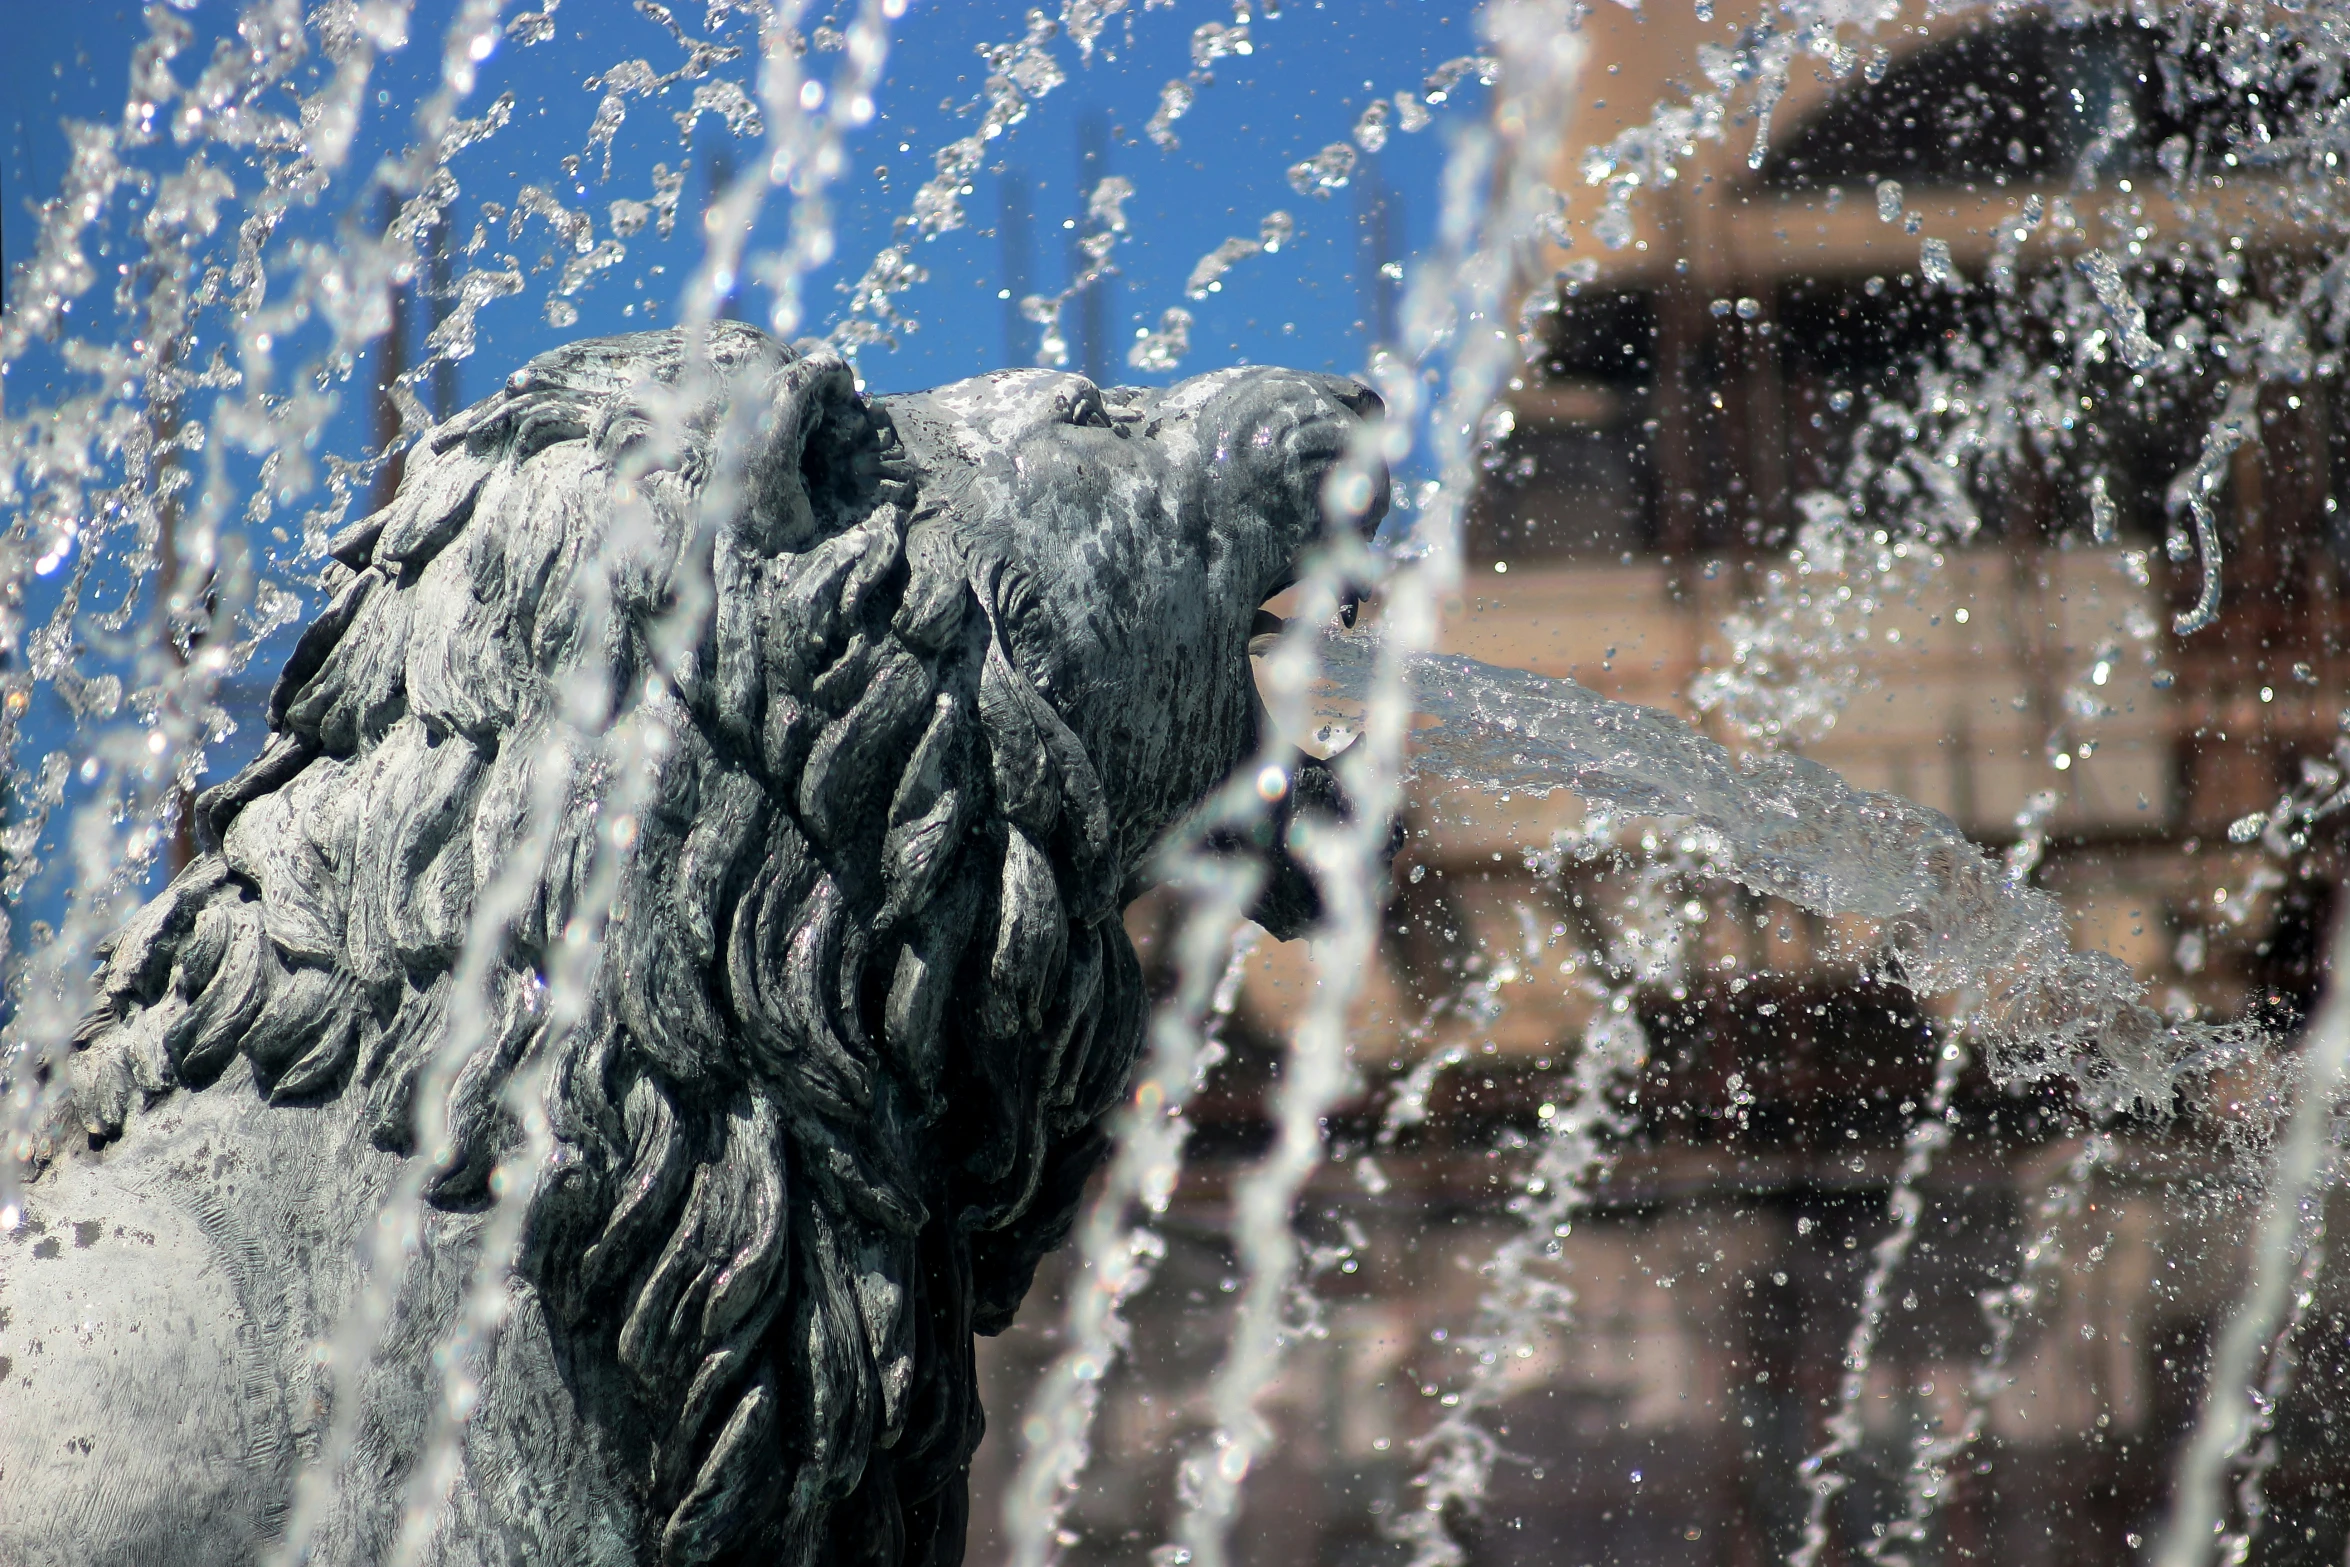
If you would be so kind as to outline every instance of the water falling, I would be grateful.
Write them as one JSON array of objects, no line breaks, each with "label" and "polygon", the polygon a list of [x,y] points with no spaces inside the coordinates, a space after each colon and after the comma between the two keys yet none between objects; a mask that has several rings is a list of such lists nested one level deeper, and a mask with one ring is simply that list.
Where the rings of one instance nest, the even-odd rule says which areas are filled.
[{"label": "water falling", "polygon": [[[1036,1567],[1054,1557],[1067,1500],[1086,1465],[1102,1383],[1128,1344],[1131,1330],[1120,1315],[1124,1302],[1147,1284],[1165,1249],[1163,1239],[1128,1217],[1136,1204],[1153,1217],[1164,1212],[1173,1192],[1187,1135],[1185,1107],[1223,1058],[1220,1030],[1232,1012],[1255,940],[1252,929],[1219,941],[1243,916],[1249,890],[1244,879],[1228,875],[1189,914],[1175,944],[1179,999],[1154,1015],[1152,1045],[1119,1126],[1118,1151],[1076,1230],[1077,1270],[1087,1281],[1069,1305],[1063,1332],[1067,1345],[1037,1387],[1021,1427],[1024,1457],[1006,1507],[1012,1561],[1019,1567]],[[1219,974],[1214,958],[1228,945]]]},{"label": "water falling", "polygon": [[[1441,1398],[1442,1415],[1414,1443],[1416,1501],[1390,1521],[1389,1534],[1410,1547],[1412,1567],[1456,1567],[1468,1558],[1453,1534],[1452,1517],[1477,1512],[1503,1448],[1484,1422],[1512,1389],[1513,1374],[1534,1357],[1539,1340],[1570,1329],[1574,1292],[1557,1277],[1561,1245],[1634,1123],[1623,1096],[1637,1084],[1650,1059],[1650,1041],[1634,1007],[1643,990],[1685,985],[1687,968],[1679,901],[1702,871],[1694,840],[1682,840],[1675,852],[1639,863],[1600,974],[1585,977],[1595,1009],[1578,1042],[1574,1068],[1540,1112],[1540,1143],[1508,1205],[1519,1227],[1485,1264],[1475,1324],[1453,1341],[1455,1362],[1466,1362],[1466,1373]],[[1608,823],[1594,822],[1558,852],[1588,862],[1614,849]]]},{"label": "water falling", "polygon": [[[2345,1081],[2350,1078],[2350,995],[2337,984],[2312,1025],[2290,1120],[2278,1151],[2275,1174],[2253,1241],[2245,1288],[2213,1354],[2202,1419],[2180,1460],[2168,1525],[2153,1556],[2160,1567],[2195,1567],[2206,1559],[2210,1543],[2222,1525],[2224,1473],[2235,1456],[2252,1448],[2259,1424],[2282,1390],[2283,1373],[2265,1357],[2286,1311],[2302,1309],[2288,1299],[2303,1257],[2316,1242],[2304,1206],[2333,1154]],[[2333,973],[2350,972],[2350,922],[2345,922],[2333,945]]]},{"label": "water falling", "polygon": [[1950,1141],[1949,1117],[1953,1095],[1968,1054],[1955,1036],[1940,1047],[1934,1081],[1920,1116],[1907,1133],[1903,1160],[1888,1202],[1889,1229],[1876,1243],[1860,1294],[1858,1315],[1847,1343],[1837,1406],[1828,1423],[1829,1441],[1805,1460],[1802,1473],[1810,1493],[1801,1542],[1789,1559],[1791,1567],[1815,1567],[1828,1543],[1828,1511],[1850,1479],[1838,1466],[1859,1448],[1862,1435],[1860,1404],[1891,1301],[1890,1287],[1915,1242],[1924,1205],[1918,1189],[1938,1154]]},{"label": "water falling", "polygon": [[2093,1176],[2111,1156],[2112,1138],[2105,1133],[2090,1133],[2060,1178],[2043,1190],[2019,1242],[2016,1262],[2007,1282],[1982,1292],[1979,1304],[1988,1329],[1988,1345],[1966,1384],[1963,1412],[1953,1430],[1939,1436],[1930,1428],[1920,1431],[1903,1482],[1903,1511],[1868,1548],[1872,1560],[1908,1567],[1930,1546],[1932,1524],[1948,1501],[1964,1461],[1983,1441],[1993,1405],[2006,1385],[2018,1334],[2030,1309],[2054,1295],[2059,1264],[2065,1259],[2058,1227],[2083,1209]]}]

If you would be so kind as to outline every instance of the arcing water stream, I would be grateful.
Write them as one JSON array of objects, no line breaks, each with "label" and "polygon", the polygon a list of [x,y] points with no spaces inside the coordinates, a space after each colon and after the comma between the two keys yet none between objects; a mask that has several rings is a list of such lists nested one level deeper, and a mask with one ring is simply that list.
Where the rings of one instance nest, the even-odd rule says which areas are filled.
[{"label": "arcing water stream", "polygon": [[[2074,950],[2061,908],[1935,813],[1780,748],[1819,737],[1850,695],[1854,648],[1878,608],[1981,529],[1976,497],[1999,474],[2063,460],[2106,493],[2099,420],[2081,412],[2193,394],[2209,412],[2171,496],[2169,554],[2199,574],[2175,631],[2193,637],[2230,613],[2215,496],[2265,389],[2331,374],[2350,328],[2350,29],[2338,7],[2198,7],[2139,27],[2198,101],[2267,103],[2241,136],[2187,116],[2157,151],[2159,177],[2116,151],[2134,133],[2117,90],[2067,199],[2014,204],[1981,277],[1969,282],[1928,232],[1919,274],[1987,299],[1990,330],[1938,349],[1865,407],[1834,483],[1813,496],[1795,550],[1742,608],[1729,660],[1700,679],[1694,698],[1752,748],[1742,758],[1664,714],[1431,650],[1458,583],[1464,512],[1505,433],[1493,416],[1553,306],[1554,245],[1575,237],[1552,182],[1577,164],[1608,201],[1579,242],[1626,245],[1640,200],[1677,179],[1698,144],[1753,125],[1758,166],[1798,60],[1839,81],[1874,79],[1898,8],[1795,1],[1706,54],[1706,81],[1606,147],[1562,141],[1585,52],[1573,6],[1490,0],[1477,51],[1277,161],[1302,203],[1479,81],[1494,89],[1483,116],[1454,125],[1438,235],[1411,269],[1400,334],[1366,366],[1390,408],[1327,500],[1335,513],[1367,506],[1376,459],[1424,477],[1408,545],[1382,562],[1334,548],[1304,590],[1332,604],[1348,582],[1382,578],[1381,630],[1318,635],[1307,615],[1266,663],[1283,726],[1314,728],[1314,701],[1333,687],[1360,736],[1346,781],[1367,808],[1301,845],[1321,868],[1332,914],[1314,998],[1287,1045],[1268,1151],[1231,1199],[1240,1285],[1160,1558],[1222,1567],[1245,1486],[1275,1440],[1266,1402],[1303,1322],[1294,1216],[1325,1150],[1323,1124],[1355,1088],[1348,1018],[1377,961],[1384,822],[1414,774],[1524,796],[1565,788],[1616,814],[1670,819],[1644,875],[1723,879],[1815,911],[1877,922],[1880,969],[1918,994],[1961,997],[1964,1023],[1996,1077],[2069,1086],[2085,1115],[2166,1112],[2182,1082],[2263,1056],[2251,1026],[2169,1018],[2119,960]],[[118,122],[83,124],[28,261],[11,280],[0,359],[0,747],[11,758],[7,886],[20,899],[54,838],[70,894],[47,922],[5,928],[13,1010],[0,1048],[0,1229],[14,1229],[11,1182],[54,1134],[96,942],[136,905],[223,723],[221,688],[295,615],[301,572],[429,418],[417,394],[437,368],[473,354],[481,313],[534,301],[552,326],[678,221],[682,173],[656,164],[648,197],[580,204],[579,160],[609,162],[634,106],[684,95],[749,143],[687,233],[701,237],[680,287],[659,264],[662,319],[706,324],[750,295],[779,336],[819,315],[805,291],[835,256],[832,205],[890,84],[890,35],[906,0],[867,0],[845,24],[784,1],[711,4],[701,26],[640,6],[675,41],[674,64],[619,61],[593,78],[593,126],[579,154],[530,142],[511,95],[475,105],[482,64],[503,48],[527,59],[587,2],[509,13],[497,0],[465,0],[441,29],[410,130],[371,166],[354,155],[375,86],[424,30],[405,3],[252,0],[193,58],[196,27],[151,4]],[[1549,1251],[1631,1129],[1619,1098],[1648,1051],[1628,1003],[1676,953],[1667,909],[1635,914],[1492,1258],[1453,1402],[1425,1436],[1419,1498],[1393,1526],[1423,1565],[1462,1559],[1453,1521],[1475,1507],[1501,1449],[1483,1423],[1513,1359],[1566,1321]],[[1217,984],[1247,892],[1209,874],[1187,881],[1176,985],[1123,1125],[1126,1142],[1077,1238],[1093,1276],[1072,1306],[1065,1357],[1023,1422],[1029,1456],[1012,1499],[1013,1558],[1038,1565],[1062,1550],[1122,1307],[1148,1279],[1147,1231],[1181,1178],[1182,1107],[1230,1006]],[[2200,1561],[2280,1395],[2350,1030],[2338,993],[2314,1030],[2240,1307],[2221,1340],[2201,1431],[2187,1447],[2163,1567]],[[984,79],[967,133],[943,148],[828,336],[851,354],[886,353],[915,326],[919,245],[962,228],[991,153],[1156,1],[1066,0],[983,51]],[[1956,1031],[1909,1136],[1831,1414],[1798,1559],[1813,1560],[1964,1049]],[[463,1368],[496,1329],[516,1225],[543,1151],[534,1077],[519,1077],[492,1264],[475,1280],[462,1332],[447,1345],[434,1460],[416,1475],[405,1552],[424,1546],[466,1406]],[[334,421],[355,364],[397,321],[400,293],[462,246],[423,360],[395,390],[396,421],[371,437]],[[1147,138],[1169,149],[1227,61],[1280,45],[1247,1],[1187,28]],[[1059,363],[1064,306],[1101,284],[1129,239],[1130,180],[1088,190],[1085,255],[1067,289],[1021,302]],[[2308,237],[2283,273],[2252,270],[2220,192],[2258,168]],[[579,693],[575,742],[632,778],[656,721],[639,693]],[[1270,212],[1253,240],[1201,233],[1182,279],[1193,300],[1247,287],[1256,258],[1284,251],[1293,220]],[[1919,1445],[1892,1549],[1924,1544],[1944,1475],[1982,1428]],[[2315,776],[2255,823],[2279,862],[2342,802],[2338,778]],[[601,844],[582,929],[548,1012],[577,1011],[624,840]],[[281,1555],[298,1561],[363,1412],[340,1406]],[[479,902],[460,973],[484,974],[528,865],[507,866]],[[1156,375],[1185,360],[1193,318],[1169,305],[1124,357]],[[420,1176],[380,1218],[370,1252],[388,1282],[412,1245]],[[337,1335],[333,1354],[356,1365],[384,1329],[387,1282]],[[507,200],[468,197],[486,148],[528,167]],[[69,711],[73,735],[37,759],[24,753],[36,705]],[[698,639],[707,597],[685,594],[662,638],[672,657]],[[437,1142],[445,1070],[420,1098],[422,1146]],[[1879,185],[1887,222],[1907,221],[1898,185]],[[1247,777],[1216,810],[1258,809]]]},{"label": "arcing water stream", "polygon": [[[1599,697],[1578,685],[1446,654],[1407,657],[1413,709],[1439,722],[1415,733],[1414,764],[1423,774],[1537,797],[1563,787],[1614,813],[1683,819],[1706,832],[1724,873],[1751,889],[1824,914],[1857,914],[1882,922],[1888,970],[1921,995],[1964,989],[1981,994],[1970,1022],[1992,1044],[1994,1071],[2003,1078],[2063,1076],[2110,1109],[2167,1104],[2181,1071],[2207,1070],[2248,1047],[2241,1030],[2168,1021],[2145,1005],[2146,987],[2115,959],[2072,950],[2060,908],[1975,848],[1946,816],[1897,796],[1858,789],[1819,764],[1785,752],[1763,753],[1742,767],[1725,748],[1664,713]],[[1363,690],[1378,636],[1326,636],[1322,669],[1342,696]]]}]

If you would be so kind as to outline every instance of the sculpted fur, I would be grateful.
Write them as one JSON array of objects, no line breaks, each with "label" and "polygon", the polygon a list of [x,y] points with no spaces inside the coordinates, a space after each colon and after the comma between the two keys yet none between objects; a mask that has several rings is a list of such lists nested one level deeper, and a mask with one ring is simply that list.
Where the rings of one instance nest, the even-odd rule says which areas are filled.
[{"label": "sculpted fur", "polygon": [[[895,400],[860,398],[843,363],[724,324],[693,349],[675,332],[582,342],[542,357],[415,449],[396,500],[334,544],[327,604],[275,686],[262,755],[194,804],[202,852],[114,941],[70,1066],[77,1127],[30,1185],[27,1219],[0,1240],[0,1561],[217,1565],[265,1557],[340,1410],[360,1413],[310,1560],[384,1560],[413,1493],[438,1499],[416,1533],[441,1563],[946,1563],[961,1559],[967,1465],[981,1433],[970,1335],[1001,1330],[1067,1225],[1139,1049],[1147,998],[1120,917],[1158,843],[1260,744],[1247,644],[1321,532],[1319,490],[1371,398],[1352,382],[1274,370],[1225,371],[1163,390],[1099,389],[1071,374],[1010,371]],[[509,1086],[530,1081],[554,1154],[533,1180],[502,1323],[446,1380],[439,1368],[521,1130]],[[413,1170],[425,1191],[373,1357],[338,1383],[325,1347],[362,1292],[362,1234]],[[621,866],[581,1017],[557,1016],[548,987],[599,863]],[[457,1477],[442,1495],[412,1483],[446,1384],[465,1404]],[[1284,937],[1315,917],[1311,884],[1276,850],[1259,917]],[[1290,801],[1342,809],[1327,769],[1300,759]],[[447,1122],[417,1132],[419,1083],[447,1072]],[[658,639],[678,619],[706,628],[698,644],[663,655]],[[683,453],[658,455],[651,432],[683,426]]]}]

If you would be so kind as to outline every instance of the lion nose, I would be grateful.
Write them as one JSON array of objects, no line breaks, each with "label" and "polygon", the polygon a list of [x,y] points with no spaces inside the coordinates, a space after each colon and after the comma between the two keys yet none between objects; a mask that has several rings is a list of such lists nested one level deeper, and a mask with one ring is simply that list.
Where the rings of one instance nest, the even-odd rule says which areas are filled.
[{"label": "lion nose", "polygon": [[1384,412],[1384,402],[1376,392],[1368,386],[1350,377],[1330,376],[1321,378],[1326,394],[1360,418],[1369,419],[1380,417]]}]

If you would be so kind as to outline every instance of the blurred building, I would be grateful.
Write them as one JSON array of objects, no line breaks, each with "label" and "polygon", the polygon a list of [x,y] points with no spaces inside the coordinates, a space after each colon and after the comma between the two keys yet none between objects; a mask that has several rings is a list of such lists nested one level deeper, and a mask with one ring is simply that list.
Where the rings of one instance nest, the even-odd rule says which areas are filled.
[{"label": "blurred building", "polygon": [[[2051,215],[2155,195],[2151,174],[2183,144],[2219,149],[2263,112],[2220,84],[2167,95],[2155,36],[2104,12],[1925,18],[1876,65],[1831,87],[1800,65],[1753,169],[1751,123],[1688,149],[1672,184],[1641,191],[1612,250],[1577,241],[1541,359],[1511,393],[1512,427],[1477,504],[1450,648],[1680,713],[1737,747],[1754,740],[1689,700],[1700,671],[1741,669],[1730,625],[1775,593],[1810,617],[1822,666],[1849,665],[1832,725],[1779,736],[1862,787],[1893,790],[1947,812],[1991,855],[2045,832],[2034,879],[2065,903],[2078,941],[2128,961],[2169,1009],[2293,1026],[2314,1005],[2340,864],[2330,840],[2295,848],[2229,830],[2250,813],[2332,791],[2349,669],[2334,461],[2345,436],[2338,365],[2266,394],[2219,491],[2228,594],[2219,624],[2187,639],[2169,629],[2199,577],[2166,557],[2170,482],[2195,456],[2211,407],[2092,396],[2064,453],[1963,491],[1972,528],[1919,537],[1863,524],[1842,555],[1788,552],[1844,478],[1857,422],[1922,392],[1912,368],[1934,342],[2000,341],[1998,268],[2026,290],[2087,243]],[[1762,1564],[1783,1560],[1803,1531],[1802,1458],[1823,1443],[1890,1187],[1934,1074],[1935,1017],[1870,969],[1867,932],[1695,881],[1669,890],[1687,948],[1682,978],[1633,997],[1654,1049],[1629,1136],[1560,1258],[1576,1314],[1516,1376],[1493,1496],[1460,1530],[1478,1564]],[[2255,1206],[2227,1140],[2259,1082],[2233,1076],[2177,1115],[2124,1122],[2083,1179],[2084,1126],[2055,1096],[2004,1092],[1975,1067],[1962,1078],[1913,1249],[1895,1276],[1821,1562],[2128,1563],[2150,1551]],[[1360,1232],[1355,1268],[1320,1279],[1329,1332],[1295,1348],[1276,1402],[1281,1448],[1251,1479],[1238,1559],[1282,1567],[1401,1560],[1380,1519],[1412,1504],[1410,1446],[1458,1375],[1443,1338],[1472,1319],[1483,1260],[1512,1225],[1500,1202],[1596,1004],[1586,984],[1625,898],[1627,873],[1544,853],[1581,819],[1576,803],[1422,795],[1357,1047],[1366,1084],[1301,1221],[1318,1235]],[[1167,1535],[1174,1454],[1199,1433],[1234,1282],[1221,1198],[1265,1135],[1260,1100],[1310,975],[1299,950],[1258,950],[1173,1212],[1161,1277],[1136,1304],[1134,1362],[1110,1383],[1097,1457],[1071,1515],[1073,1562],[1139,1561]],[[2341,1561],[2350,1529],[2341,1289],[2327,1272],[2298,1334],[2296,1384],[2279,1411],[2256,1561]],[[1725,3],[1712,29],[1607,5],[1585,15],[1593,52],[1568,146],[1607,143],[1703,76],[1700,47],[1758,19]],[[986,1358],[993,1436],[978,1470],[973,1560],[986,1562],[1026,1380],[1054,1349],[1043,1295]],[[2246,287],[2311,249],[2268,177],[2247,167],[2204,216],[2241,235]],[[1983,1434],[1935,1490],[1925,1545],[1887,1549],[1917,1450],[1974,1419]],[[1372,1146],[1396,1074],[1453,1047],[1425,1125]],[[1578,234],[1591,233],[1607,192],[1562,169]],[[1984,1304],[2020,1276],[2034,1292],[2006,1309],[2013,1343],[1991,1359],[2002,1311]],[[1149,952],[1165,912],[1140,909],[1135,930]],[[2036,203],[2031,242],[2002,244]]]}]

